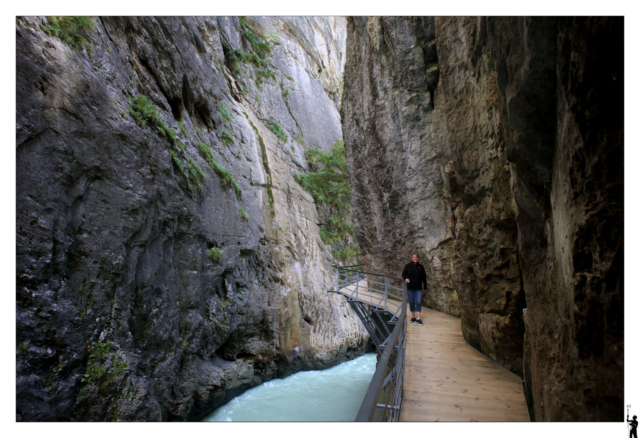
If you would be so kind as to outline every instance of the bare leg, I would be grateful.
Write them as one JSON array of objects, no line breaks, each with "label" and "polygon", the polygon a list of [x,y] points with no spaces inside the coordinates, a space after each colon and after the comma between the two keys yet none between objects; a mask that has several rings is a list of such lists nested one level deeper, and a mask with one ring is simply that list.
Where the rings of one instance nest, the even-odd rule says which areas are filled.
[{"label": "bare leg", "polygon": [[415,312],[416,316],[417,315],[416,319],[421,319],[420,314],[420,312]]}]

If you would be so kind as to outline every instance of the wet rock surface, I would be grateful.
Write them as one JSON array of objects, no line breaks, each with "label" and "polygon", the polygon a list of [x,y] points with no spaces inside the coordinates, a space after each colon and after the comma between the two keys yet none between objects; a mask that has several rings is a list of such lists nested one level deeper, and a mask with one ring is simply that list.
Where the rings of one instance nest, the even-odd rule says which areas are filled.
[{"label": "wet rock surface", "polygon": [[397,275],[413,252],[419,252],[428,274],[429,288],[423,304],[461,317],[465,340],[489,357],[525,378],[536,421],[620,421],[623,405],[623,19],[616,18],[355,17],[349,19],[342,116],[344,137],[351,178],[356,231],[368,269]]},{"label": "wet rock surface", "polygon": [[[197,420],[246,389],[270,379],[304,369],[324,368],[363,353],[369,340],[364,329],[341,296],[325,293],[332,280],[330,249],[319,239],[318,216],[312,197],[294,182],[292,174],[306,170],[305,149],[329,150],[342,134],[337,108],[342,70],[345,24],[340,18],[245,18],[249,30],[261,34],[277,34],[266,67],[245,63],[235,73],[230,62],[229,51],[241,49],[250,54],[251,45],[237,17],[110,17],[97,19],[88,39],[91,48],[76,50],[41,29],[42,17],[18,18],[17,31],[17,246],[17,419],[21,421],[114,420]],[[131,99],[143,95],[157,108],[159,118],[176,134],[174,141],[147,119],[146,127],[136,123],[130,111]],[[228,170],[241,192],[241,196],[208,164],[203,145],[210,147],[211,159]],[[269,126],[278,121],[288,140],[279,139]],[[205,174],[198,190],[196,166]],[[261,84],[259,70],[268,70]],[[307,40],[311,28],[315,41]]]}]

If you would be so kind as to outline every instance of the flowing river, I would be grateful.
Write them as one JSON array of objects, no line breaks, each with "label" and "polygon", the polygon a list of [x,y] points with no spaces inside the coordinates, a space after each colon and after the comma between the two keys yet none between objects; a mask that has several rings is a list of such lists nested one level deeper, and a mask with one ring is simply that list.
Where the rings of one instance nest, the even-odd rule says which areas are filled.
[{"label": "flowing river", "polygon": [[207,416],[203,421],[354,421],[374,373],[376,365],[376,353],[370,353],[326,370],[300,372],[283,379],[272,380],[249,390]]}]

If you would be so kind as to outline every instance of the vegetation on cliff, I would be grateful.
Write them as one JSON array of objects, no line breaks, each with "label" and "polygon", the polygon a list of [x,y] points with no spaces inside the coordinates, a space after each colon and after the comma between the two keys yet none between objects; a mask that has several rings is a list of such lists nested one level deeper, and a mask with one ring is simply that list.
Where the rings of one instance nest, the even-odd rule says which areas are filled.
[{"label": "vegetation on cliff", "polygon": [[59,17],[53,16],[48,18],[48,25],[40,24],[41,28],[50,36],[55,36],[74,49],[79,50],[86,46],[89,53],[91,54],[92,50],[86,38],[90,32],[94,29],[95,25],[92,17],[82,16],[73,16]]},{"label": "vegetation on cliff", "polygon": [[328,207],[330,213],[327,221],[319,232],[323,242],[330,245],[341,245],[338,250],[333,253],[334,258],[345,261],[349,261],[352,257],[360,255],[360,250],[357,244],[348,244],[349,239],[354,235],[353,224],[347,221],[347,214],[349,210],[350,188],[344,145],[343,140],[338,140],[329,152],[313,149],[308,149],[305,154],[310,170],[307,174],[294,174],[295,180],[307,191],[312,195],[317,205],[324,205]]}]

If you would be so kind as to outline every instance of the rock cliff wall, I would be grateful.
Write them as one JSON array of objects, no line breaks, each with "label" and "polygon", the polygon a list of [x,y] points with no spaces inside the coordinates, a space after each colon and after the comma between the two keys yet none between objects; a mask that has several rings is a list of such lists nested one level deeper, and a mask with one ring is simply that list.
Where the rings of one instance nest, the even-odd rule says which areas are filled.
[{"label": "rock cliff wall", "polygon": [[397,275],[412,253],[418,251],[428,271],[429,290],[423,304],[461,317],[465,340],[491,358],[525,378],[536,420],[619,421],[623,410],[623,69],[623,21],[618,18],[598,18],[358,17],[349,19],[342,116],[357,234],[367,268]]},{"label": "rock cliff wall", "polygon": [[306,171],[305,149],[328,150],[342,137],[338,107],[344,61],[345,21],[339,18],[184,17],[142,18],[99,17],[86,35],[87,43],[74,48],[52,29],[50,20],[34,17],[17,19],[17,420],[196,420],[250,386],[302,369],[326,367],[363,352],[369,337],[342,297],[325,293],[331,281],[331,251],[319,237],[319,217],[312,198],[294,180],[292,174]]}]

